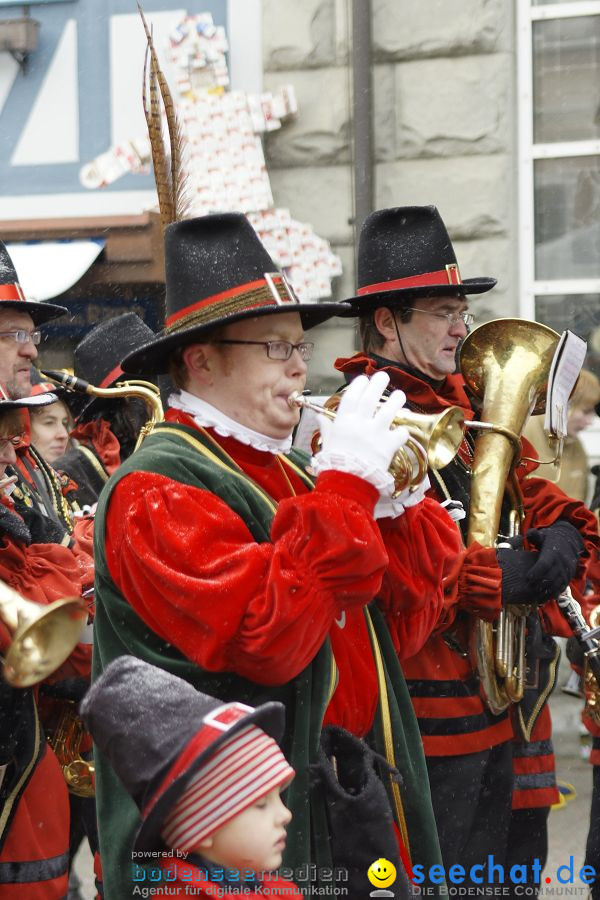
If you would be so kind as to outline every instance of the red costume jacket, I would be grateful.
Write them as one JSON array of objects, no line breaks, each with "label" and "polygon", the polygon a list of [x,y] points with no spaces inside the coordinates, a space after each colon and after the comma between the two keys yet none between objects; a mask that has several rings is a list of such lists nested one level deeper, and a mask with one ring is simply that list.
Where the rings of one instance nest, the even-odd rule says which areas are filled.
[{"label": "red costume jacket", "polygon": [[108,422],[102,418],[91,421],[77,424],[71,432],[70,437],[94,452],[108,476],[112,475],[121,463],[120,446],[118,439],[111,430]]},{"label": "red costume jacket", "polygon": [[[501,608],[501,573],[494,548],[483,548],[475,542],[466,548],[461,542],[460,549],[455,553],[453,566],[445,579],[446,605],[434,632],[421,651],[410,659],[403,659],[403,668],[421,731],[425,752],[429,756],[457,755],[478,752],[508,740],[512,737],[511,721],[506,713],[496,717],[489,711],[481,695],[479,680],[468,651],[472,615],[493,621]],[[531,526],[544,527],[561,518],[569,520],[584,536],[587,553],[599,543],[594,516],[579,502],[569,499],[555,486],[542,479],[524,477],[535,464],[522,464],[517,470],[525,502],[524,532]],[[454,405],[461,406],[467,419],[475,417],[460,375],[448,376],[438,388],[412,373],[390,364],[382,369],[390,375],[390,387],[405,390],[410,408],[426,413],[435,413]],[[360,374],[372,375],[379,370],[378,363],[366,356],[358,354],[349,359],[338,359],[335,366],[350,380]],[[542,607],[540,614],[549,633],[560,634],[564,624],[560,613],[553,602]],[[464,441],[459,453],[466,469],[470,458],[470,449]],[[393,602],[393,592],[383,584],[382,601],[388,605]],[[431,497],[446,499],[432,479]],[[392,525],[384,520],[381,525],[383,534]]]},{"label": "red costume jacket", "polygon": [[[305,668],[329,634],[340,677],[325,719],[364,737],[372,723],[378,695],[376,674],[362,608],[376,596],[384,578],[396,603],[387,603],[387,617],[396,645],[408,654],[419,650],[444,606],[440,575],[447,565],[449,547],[456,553],[459,545],[455,526],[439,505],[428,500],[406,511],[393,535],[382,537],[372,514],[378,492],[362,479],[340,472],[323,472],[311,493],[304,482],[275,456],[209,432],[219,444],[280,505],[272,526],[272,543],[256,544],[244,522],[217,496],[153,473],[137,472],[125,476],[114,488],[107,515],[106,556],[111,577],[142,619],[162,638],[176,645],[184,655],[208,671],[232,670],[260,684],[285,684]],[[169,410],[167,419],[196,427],[189,415]],[[248,606],[248,583],[262,585]],[[307,495],[302,505],[295,503],[292,494]],[[212,602],[197,604],[203,595]],[[337,563],[332,571],[333,549]]]},{"label": "red costume jacket", "polygon": [[[35,700],[39,689],[37,685],[33,690],[2,689],[3,739],[13,740],[13,752],[4,777],[0,797],[0,896],[5,900],[59,900],[66,896],[68,887],[69,807],[67,787],[55,755],[47,744],[38,719]],[[79,566],[70,550],[57,544],[32,544],[28,546],[7,533],[0,519],[0,578],[27,599],[44,605],[60,598],[80,594],[82,587]],[[78,645],[69,659],[49,680],[54,681],[71,676],[90,677],[90,646]],[[10,634],[0,623],[0,653],[10,644]],[[9,711],[13,702],[21,711],[15,719]],[[1,498],[2,508],[12,511],[12,504],[5,498]]]}]

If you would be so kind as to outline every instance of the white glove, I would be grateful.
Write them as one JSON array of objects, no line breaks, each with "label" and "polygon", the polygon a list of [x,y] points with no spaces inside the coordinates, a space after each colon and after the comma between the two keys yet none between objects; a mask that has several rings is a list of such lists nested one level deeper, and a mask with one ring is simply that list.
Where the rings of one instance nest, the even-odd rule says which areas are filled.
[{"label": "white glove", "polygon": [[430,481],[428,475],[417,485],[415,489],[406,488],[396,497],[392,496],[393,491],[381,492],[380,498],[375,507],[374,514],[374,519],[385,518],[396,518],[403,514],[406,508],[416,505],[422,501],[430,487]]},{"label": "white glove", "polygon": [[389,382],[389,376],[383,372],[378,372],[370,379],[363,375],[357,377],[344,392],[334,421],[322,415],[318,416],[322,444],[321,449],[312,459],[311,466],[316,474],[328,470],[341,471],[356,475],[374,485],[380,492],[393,490],[393,476],[389,473],[388,468],[394,455],[406,442],[409,435],[405,427],[390,428],[393,420],[407,399],[402,391],[396,389],[379,408],[382,395]]}]

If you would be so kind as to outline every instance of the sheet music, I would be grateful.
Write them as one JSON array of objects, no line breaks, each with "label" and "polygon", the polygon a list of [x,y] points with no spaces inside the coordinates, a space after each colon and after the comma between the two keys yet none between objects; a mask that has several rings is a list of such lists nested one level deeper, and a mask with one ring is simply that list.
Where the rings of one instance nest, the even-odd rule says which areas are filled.
[{"label": "sheet music", "polygon": [[548,434],[563,438],[567,435],[568,402],[584,362],[587,350],[587,344],[582,338],[567,329],[561,336],[552,363],[549,376],[544,427]]}]

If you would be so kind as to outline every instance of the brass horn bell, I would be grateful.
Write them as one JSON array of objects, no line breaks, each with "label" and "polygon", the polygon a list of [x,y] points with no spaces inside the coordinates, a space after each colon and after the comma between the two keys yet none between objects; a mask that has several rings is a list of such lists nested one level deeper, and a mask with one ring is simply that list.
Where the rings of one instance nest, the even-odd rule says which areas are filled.
[{"label": "brass horn bell", "polygon": [[88,616],[87,608],[82,598],[60,599],[47,605],[26,600],[4,582],[0,581],[0,618],[11,634],[12,640],[4,659],[3,676],[10,685],[17,688],[27,688],[45,679],[65,661],[79,641]]},{"label": "brass horn bell", "polygon": [[[456,406],[452,406],[437,414],[420,414],[407,409],[402,409],[392,422],[391,428],[402,426],[407,428],[410,436],[405,445],[393,457],[389,470],[395,479],[395,495],[409,487],[416,487],[426,477],[428,465],[435,469],[440,469],[449,464],[456,455],[463,440],[465,424],[463,410]],[[342,395],[336,394],[329,398],[323,406],[298,392],[293,392],[288,399],[289,405],[309,408],[334,420]]]},{"label": "brass horn bell", "polygon": [[[475,441],[472,465],[467,544],[476,541],[484,547],[494,547],[497,540],[505,488],[513,496],[512,534],[519,534],[523,513],[523,503],[514,469],[520,457],[522,430],[530,415],[544,412],[548,378],[559,335],[548,327],[536,322],[508,318],[490,321],[478,327],[465,338],[460,355],[460,364],[463,377],[480,409],[480,421],[469,423],[468,427],[481,430]],[[524,643],[527,608],[522,608],[522,614],[515,609],[500,613],[496,631],[491,623],[478,618],[471,643],[487,705],[495,716],[522,697],[525,681]]]}]

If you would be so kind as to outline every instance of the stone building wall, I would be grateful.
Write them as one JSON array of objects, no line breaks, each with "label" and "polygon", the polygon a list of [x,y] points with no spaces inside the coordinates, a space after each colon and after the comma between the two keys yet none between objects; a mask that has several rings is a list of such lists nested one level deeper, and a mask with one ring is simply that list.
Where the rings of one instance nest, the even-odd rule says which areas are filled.
[{"label": "stone building wall", "polygon": [[[452,238],[463,276],[494,275],[499,280],[497,289],[472,303],[478,319],[517,314],[515,72],[513,4],[503,0],[372,0],[372,14],[376,207],[430,203],[438,206]],[[320,235],[328,238],[344,263],[344,274],[336,284],[336,300],[353,294],[355,281],[351,147],[352,113],[352,73],[348,66],[351,0],[263,0],[263,48],[265,89],[274,89],[287,82],[293,83],[299,102],[298,120],[268,137],[266,149],[276,205],[290,207],[296,219],[309,221]],[[311,374],[313,388],[327,390],[336,382],[331,377],[331,359],[354,351],[354,323],[337,320],[317,331],[317,353]]]}]

